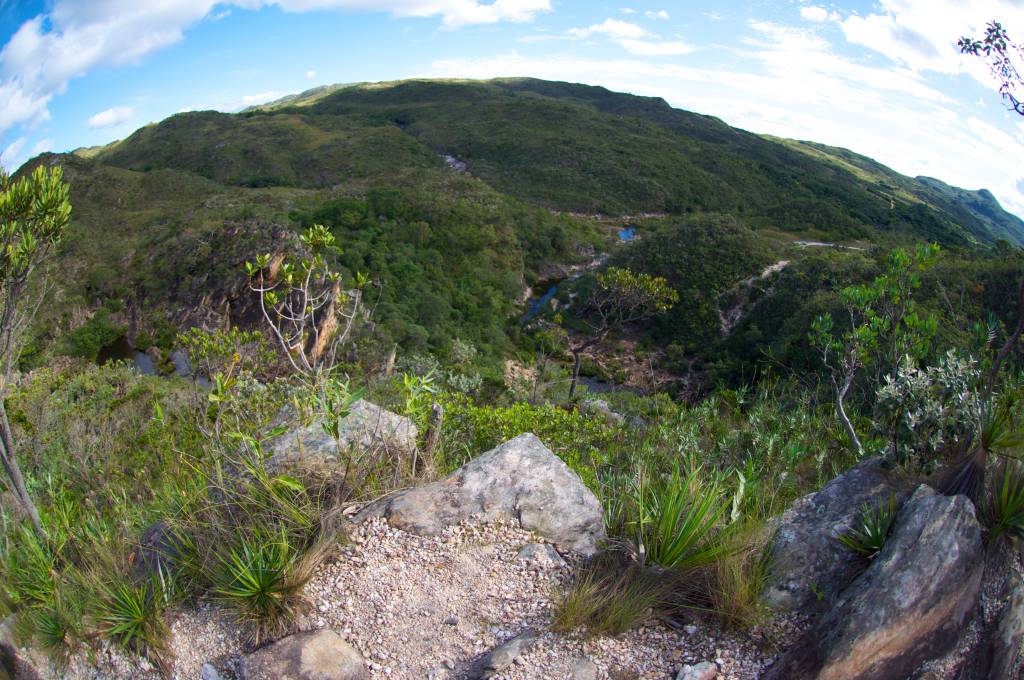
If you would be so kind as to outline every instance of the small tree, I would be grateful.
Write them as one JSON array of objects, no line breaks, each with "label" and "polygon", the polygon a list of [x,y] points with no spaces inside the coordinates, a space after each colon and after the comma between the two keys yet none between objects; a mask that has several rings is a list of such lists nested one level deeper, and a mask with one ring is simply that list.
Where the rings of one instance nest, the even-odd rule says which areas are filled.
[{"label": "small tree", "polygon": [[32,274],[38,266],[46,260],[63,236],[70,221],[71,209],[68,186],[63,181],[60,166],[48,170],[39,165],[30,176],[14,181],[0,169],[0,458],[15,495],[38,533],[45,536],[40,516],[26,488],[23,476],[15,458],[14,441],[5,407],[5,399],[22,350],[23,333],[30,324],[42,299],[43,287],[33,287]]},{"label": "small tree", "polygon": [[837,334],[832,315],[826,312],[813,322],[809,335],[810,344],[819,351],[823,363],[829,373],[837,415],[856,453],[862,456],[864,448],[846,411],[845,400],[860,371],[872,362],[878,365],[881,374],[896,374],[902,357],[909,356],[916,361],[926,354],[937,328],[935,315],[919,313],[912,292],[921,286],[920,274],[933,265],[940,250],[937,245],[919,245],[913,256],[900,248],[890,252],[887,271],[868,284],[842,288],[839,293],[849,319],[849,329]]},{"label": "small tree", "polygon": [[259,294],[261,311],[279,345],[296,373],[308,380],[315,387],[322,387],[322,381],[335,365],[339,351],[347,341],[362,310],[362,290],[369,281],[361,274],[357,274],[350,288],[343,287],[342,276],[331,269],[324,255],[340,254],[333,235],[324,225],[313,225],[299,238],[311,254],[306,257],[259,255],[254,263],[246,263],[251,289]]},{"label": "small tree", "polygon": [[532,338],[536,353],[536,359],[534,369],[531,402],[536,403],[543,390],[547,386],[546,379],[549,363],[553,357],[564,354],[568,336],[567,332],[560,325],[562,316],[557,315],[551,320],[540,319],[535,322],[532,333]]},{"label": "small tree", "polygon": [[669,310],[679,299],[678,293],[668,285],[666,279],[615,267],[610,267],[596,276],[596,283],[580,311],[579,317],[588,330],[583,339],[570,343],[570,348],[574,361],[568,396],[570,403],[574,398],[583,354],[586,350],[603,342],[609,333],[626,325],[646,319],[657,313]]},{"label": "small tree", "polygon": [[1024,116],[1024,104],[1021,100],[1020,92],[1024,85],[1024,79],[1021,75],[1019,65],[1024,63],[1024,50],[1010,39],[1006,31],[998,21],[992,21],[987,25],[984,36],[980,39],[968,36],[961,37],[958,42],[961,53],[976,56],[986,61],[992,75],[1000,84],[999,92],[1005,101],[1009,104],[1009,108],[1019,114]]}]

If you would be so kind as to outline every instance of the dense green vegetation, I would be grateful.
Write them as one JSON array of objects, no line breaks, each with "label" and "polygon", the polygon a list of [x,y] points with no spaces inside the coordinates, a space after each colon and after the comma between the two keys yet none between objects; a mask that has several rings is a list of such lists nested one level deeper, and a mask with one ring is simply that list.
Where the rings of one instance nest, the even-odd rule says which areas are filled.
[{"label": "dense green vegetation", "polygon": [[[104,638],[164,663],[165,609],[206,596],[233,614],[254,646],[283,634],[305,606],[301,588],[338,539],[340,508],[450,472],[478,454],[525,431],[534,432],[583,479],[603,503],[612,548],[581,568],[558,604],[555,627],[616,633],[653,616],[710,611],[727,625],[748,625],[764,613],[756,598],[765,573],[765,522],[862,457],[835,415],[832,375],[821,344],[862,338],[845,408],[866,455],[884,453],[910,477],[963,468],[955,450],[973,441],[996,460],[1015,454],[1021,415],[1020,351],[1014,344],[996,361],[1017,323],[1015,291],[1024,269],[1024,225],[987,196],[903,176],[851,152],[803,142],[762,138],[653,100],[570,84],[520,79],[483,82],[426,81],[329,88],[240,114],[183,113],[89,154],[39,157],[33,165],[62,165],[75,212],[59,256],[45,272],[54,289],[31,334],[7,403],[29,492],[40,508],[45,538],[5,499],[0,508],[0,613],[16,611],[22,631],[61,657]],[[271,425],[284,408],[333,437],[357,395],[412,418],[423,436],[421,463],[350,450],[340,479],[300,479],[265,467],[265,443],[283,432]],[[1021,534],[1022,477],[1012,462],[995,474],[984,459],[978,501],[993,540]],[[123,363],[94,364],[103,349],[121,342],[166,360],[171,349],[184,349],[213,384],[207,388],[178,377],[140,376]],[[648,285],[659,294],[632,323],[605,323],[594,293]],[[610,411],[594,408],[586,388],[567,400],[573,358],[581,372],[631,386],[605,395]],[[850,552],[872,553],[885,541],[887,508],[868,510]],[[350,309],[353,333],[323,355],[308,333],[337,334],[325,320]],[[913,285],[892,286],[893,270],[926,242],[930,265],[915,270]],[[523,320],[525,290],[556,284],[555,302]],[[304,331],[284,339],[283,300],[299,299]],[[426,447],[435,402],[445,413],[435,449]],[[927,342],[906,343],[909,314],[926,328]],[[447,167],[443,153],[468,164],[468,173]],[[616,231],[628,224],[638,238],[620,242]],[[912,290],[914,308],[892,314]],[[299,367],[297,357],[327,357]]]}]

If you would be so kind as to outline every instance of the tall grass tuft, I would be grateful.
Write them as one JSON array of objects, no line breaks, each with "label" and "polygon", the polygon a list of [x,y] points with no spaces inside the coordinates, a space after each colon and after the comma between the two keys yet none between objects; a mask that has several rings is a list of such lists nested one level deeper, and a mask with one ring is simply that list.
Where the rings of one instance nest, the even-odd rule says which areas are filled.
[{"label": "tall grass tuft", "polygon": [[656,616],[667,605],[669,594],[666,580],[630,561],[619,554],[603,552],[581,565],[568,589],[556,595],[552,630],[566,632],[582,628],[595,635],[617,635]]}]

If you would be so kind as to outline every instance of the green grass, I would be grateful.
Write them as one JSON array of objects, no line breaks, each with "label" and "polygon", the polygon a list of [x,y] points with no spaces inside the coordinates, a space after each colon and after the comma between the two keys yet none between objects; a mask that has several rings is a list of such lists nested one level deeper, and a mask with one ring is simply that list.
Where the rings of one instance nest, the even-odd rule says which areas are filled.
[{"label": "green grass", "polygon": [[569,587],[555,595],[552,629],[559,632],[569,632],[582,628],[595,635],[617,635],[650,620],[666,607],[669,595],[667,580],[612,553],[602,553],[577,569]]}]

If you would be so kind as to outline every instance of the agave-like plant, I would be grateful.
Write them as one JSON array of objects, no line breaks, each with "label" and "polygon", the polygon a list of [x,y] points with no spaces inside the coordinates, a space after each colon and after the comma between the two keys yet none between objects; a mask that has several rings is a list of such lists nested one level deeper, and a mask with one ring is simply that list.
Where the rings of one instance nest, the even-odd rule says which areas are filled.
[{"label": "agave-like plant", "polygon": [[729,548],[727,543],[718,539],[716,533],[722,521],[729,513],[731,505],[718,478],[705,476],[699,466],[693,467],[685,473],[677,466],[669,477],[645,483],[644,476],[640,475],[633,491],[634,516],[630,524],[635,535],[641,562],[648,561],[665,568],[684,571],[708,565],[723,555]]},{"label": "agave-like plant", "polygon": [[841,543],[855,552],[869,559],[874,558],[882,549],[894,522],[898,508],[895,496],[890,496],[887,502],[882,503],[875,507],[865,506],[864,510],[860,517],[847,533],[841,534],[836,537]]},{"label": "agave-like plant", "polygon": [[101,634],[140,654],[145,654],[162,667],[166,666],[169,630],[163,618],[164,611],[173,599],[173,581],[161,570],[139,584],[126,581],[104,586],[96,617]]},{"label": "agave-like plant", "polygon": [[1019,468],[1004,463],[1001,471],[1000,480],[992,491],[990,500],[986,513],[990,542],[995,541],[1002,537],[1024,540],[1024,475]]},{"label": "agave-like plant", "polygon": [[287,534],[283,532],[277,536],[244,538],[222,558],[214,576],[213,596],[233,609],[239,620],[250,626],[252,644],[257,647],[263,642],[286,634],[293,621],[305,604],[302,589],[326,554],[326,543],[318,544],[305,551],[296,548],[289,542]]}]

